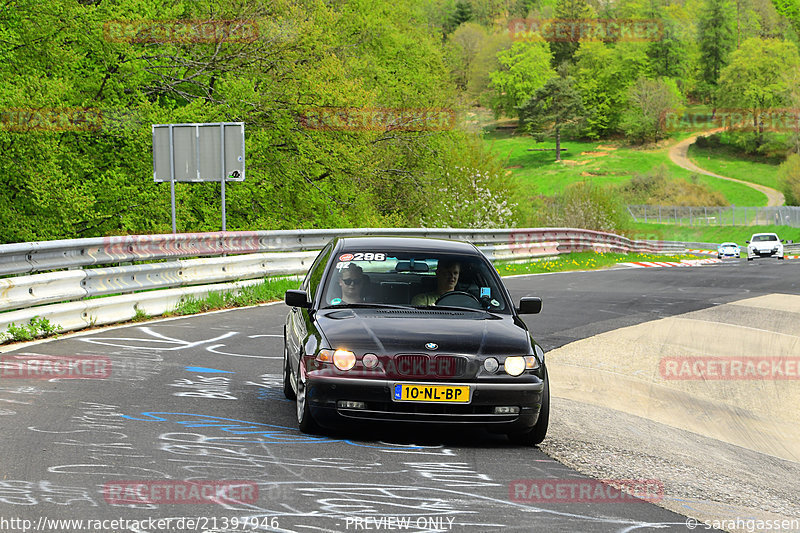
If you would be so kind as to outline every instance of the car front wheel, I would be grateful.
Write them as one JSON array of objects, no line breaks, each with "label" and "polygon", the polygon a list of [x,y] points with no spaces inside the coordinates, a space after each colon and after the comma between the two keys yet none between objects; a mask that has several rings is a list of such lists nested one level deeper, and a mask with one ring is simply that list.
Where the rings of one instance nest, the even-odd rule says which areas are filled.
[{"label": "car front wheel", "polygon": [[544,382],[545,386],[542,397],[542,402],[539,416],[536,423],[529,431],[521,433],[513,433],[508,435],[510,441],[516,444],[526,445],[531,446],[540,444],[545,438],[548,429],[549,421],[549,409],[550,405],[549,388],[549,379],[545,369],[545,378]]},{"label": "car front wheel", "polygon": [[298,366],[297,377],[296,410],[297,414],[298,425],[301,432],[309,434],[319,434],[320,428],[313,418],[311,414],[307,399],[307,388],[306,377]]}]

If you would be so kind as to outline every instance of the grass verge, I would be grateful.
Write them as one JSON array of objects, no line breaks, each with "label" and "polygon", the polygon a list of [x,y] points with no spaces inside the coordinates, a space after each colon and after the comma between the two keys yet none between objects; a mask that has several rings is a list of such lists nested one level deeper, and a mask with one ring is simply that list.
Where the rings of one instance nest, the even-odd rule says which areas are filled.
[{"label": "grass verge", "polygon": [[593,270],[605,268],[624,262],[653,261],[679,261],[683,259],[696,259],[696,256],[684,255],[674,255],[631,253],[627,254],[594,252],[577,252],[563,255],[550,259],[545,259],[528,263],[513,263],[499,262],[495,265],[501,276],[581,270]]},{"label": "grass verge", "polygon": [[753,233],[768,232],[775,233],[782,239],[791,240],[795,242],[800,242],[800,228],[794,228],[786,226],[767,225],[761,226],[695,226],[691,227],[661,224],[643,223],[631,223],[627,236],[636,240],[660,240],[690,242],[720,243],[729,241],[743,244],[750,238]]},{"label": "grass verge", "polygon": [[203,298],[188,297],[172,310],[164,314],[164,317],[190,315],[207,311],[249,306],[283,299],[286,290],[297,288],[299,282],[295,279],[285,278],[267,278],[261,283],[245,287],[236,292],[212,292]]}]

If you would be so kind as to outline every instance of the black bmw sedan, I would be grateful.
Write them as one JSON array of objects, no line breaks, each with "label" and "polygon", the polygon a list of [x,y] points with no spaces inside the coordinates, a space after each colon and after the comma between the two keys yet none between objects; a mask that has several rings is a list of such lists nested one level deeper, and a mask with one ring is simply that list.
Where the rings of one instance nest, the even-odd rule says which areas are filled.
[{"label": "black bmw sedan", "polygon": [[549,415],[549,387],[543,349],[536,344],[519,314],[540,312],[540,298],[522,298],[515,307],[495,268],[474,244],[438,239],[363,236],[336,238],[326,245],[311,266],[299,290],[286,291],[285,303],[291,307],[284,329],[284,393],[288,399],[296,399],[298,424],[302,432],[312,433],[353,423],[396,422],[481,425],[494,432],[506,433],[513,442],[534,445],[545,439]]}]

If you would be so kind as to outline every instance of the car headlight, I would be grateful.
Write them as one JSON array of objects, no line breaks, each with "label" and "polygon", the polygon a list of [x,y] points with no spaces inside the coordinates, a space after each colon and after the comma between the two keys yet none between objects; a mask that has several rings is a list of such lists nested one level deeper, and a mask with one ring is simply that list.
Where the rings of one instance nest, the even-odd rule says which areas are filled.
[{"label": "car headlight", "polygon": [[355,366],[356,358],[354,353],[346,350],[339,349],[334,352],[333,357],[333,362],[336,367],[341,370],[346,371],[351,369]]},{"label": "car headlight", "polygon": [[330,350],[324,349],[319,351],[315,359],[319,362],[328,363],[333,363],[338,369],[346,371],[352,369],[357,361],[354,353],[345,349]]},{"label": "car headlight", "polygon": [[520,356],[510,356],[512,357],[507,357],[504,363],[504,369],[506,373],[512,376],[517,376],[521,374],[526,368],[526,362],[524,357]]}]

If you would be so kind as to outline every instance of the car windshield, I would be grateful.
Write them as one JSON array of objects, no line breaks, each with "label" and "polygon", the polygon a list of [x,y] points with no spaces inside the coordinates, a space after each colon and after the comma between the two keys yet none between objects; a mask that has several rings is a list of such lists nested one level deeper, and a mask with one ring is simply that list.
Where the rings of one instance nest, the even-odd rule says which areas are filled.
[{"label": "car windshield", "polygon": [[474,256],[375,250],[364,251],[340,252],[328,276],[321,307],[357,306],[362,308],[365,304],[392,305],[419,308],[434,306],[482,309],[494,312],[509,313],[509,305],[492,266],[481,257]]},{"label": "car windshield", "polygon": [[773,241],[777,241],[778,239],[776,235],[755,235],[751,240],[751,241],[756,242]]}]

